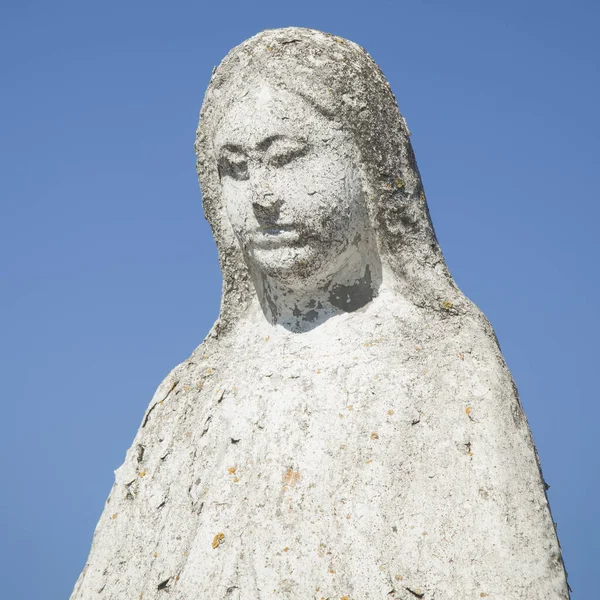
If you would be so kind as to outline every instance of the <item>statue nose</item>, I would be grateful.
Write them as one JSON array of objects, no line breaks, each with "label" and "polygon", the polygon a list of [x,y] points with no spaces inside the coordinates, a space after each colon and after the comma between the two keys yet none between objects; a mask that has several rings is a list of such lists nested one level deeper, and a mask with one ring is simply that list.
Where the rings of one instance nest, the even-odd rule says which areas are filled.
[{"label": "statue nose", "polygon": [[261,189],[256,189],[255,188],[252,201],[254,207],[254,205],[265,207],[269,207],[273,203],[274,199],[274,193],[267,188]]}]

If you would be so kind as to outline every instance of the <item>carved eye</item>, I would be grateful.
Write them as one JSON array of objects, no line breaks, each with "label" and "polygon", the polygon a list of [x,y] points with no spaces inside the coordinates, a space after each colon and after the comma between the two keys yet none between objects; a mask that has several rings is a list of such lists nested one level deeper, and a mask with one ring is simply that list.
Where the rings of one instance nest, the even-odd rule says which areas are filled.
[{"label": "carved eye", "polygon": [[277,167],[282,167],[290,163],[296,159],[306,155],[309,149],[309,145],[303,145],[301,146],[297,146],[279,149],[272,153],[269,159],[269,163]]},{"label": "carved eye", "polygon": [[248,164],[246,159],[241,157],[236,159],[231,157],[224,156],[219,160],[218,167],[220,178],[227,177],[237,180],[247,180],[249,176],[248,173]]}]

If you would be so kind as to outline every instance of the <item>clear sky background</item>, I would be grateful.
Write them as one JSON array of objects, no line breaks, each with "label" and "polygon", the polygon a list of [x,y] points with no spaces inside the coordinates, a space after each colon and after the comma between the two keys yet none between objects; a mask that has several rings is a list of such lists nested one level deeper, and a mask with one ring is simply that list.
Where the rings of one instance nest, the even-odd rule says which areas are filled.
[{"label": "clear sky background", "polygon": [[597,570],[600,563],[598,353],[600,337],[598,263],[600,104],[600,2],[577,0],[434,0],[172,1],[22,1],[2,2],[0,17],[0,359],[1,376],[0,596],[9,600],[65,600],[87,558],[94,528],[119,467],[158,383],[201,342],[217,316],[221,283],[214,243],[203,215],[194,166],[193,144],[198,112],[212,69],[231,48],[262,29],[292,25],[314,27],[346,37],[366,47],[387,75],[410,129],[438,237],[457,284],[490,318],[517,384],[539,451],[575,600],[598,598]]}]

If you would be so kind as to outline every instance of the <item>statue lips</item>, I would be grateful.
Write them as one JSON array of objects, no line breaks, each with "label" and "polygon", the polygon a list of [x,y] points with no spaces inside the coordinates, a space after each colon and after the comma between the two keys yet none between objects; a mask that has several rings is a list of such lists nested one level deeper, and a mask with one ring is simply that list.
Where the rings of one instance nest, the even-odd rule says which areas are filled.
[{"label": "statue lips", "polygon": [[300,238],[300,234],[294,226],[277,225],[272,227],[265,227],[257,230],[251,239],[251,243],[256,247],[262,249],[274,249],[286,246],[292,246],[296,245]]}]

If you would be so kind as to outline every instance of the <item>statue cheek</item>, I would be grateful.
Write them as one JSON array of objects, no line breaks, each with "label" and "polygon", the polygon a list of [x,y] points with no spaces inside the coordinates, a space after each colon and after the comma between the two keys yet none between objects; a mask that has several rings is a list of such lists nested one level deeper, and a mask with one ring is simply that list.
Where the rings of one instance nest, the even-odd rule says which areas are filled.
[{"label": "statue cheek", "polygon": [[223,199],[228,219],[236,235],[243,235],[247,229],[250,223],[251,202],[248,196],[248,192],[245,186],[238,186],[228,185],[223,187]]}]

